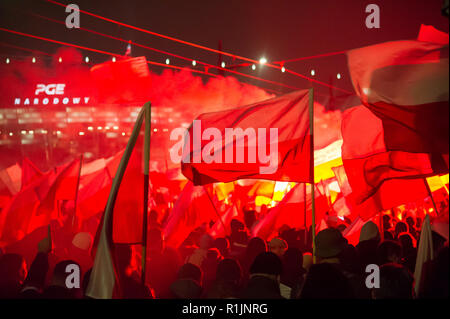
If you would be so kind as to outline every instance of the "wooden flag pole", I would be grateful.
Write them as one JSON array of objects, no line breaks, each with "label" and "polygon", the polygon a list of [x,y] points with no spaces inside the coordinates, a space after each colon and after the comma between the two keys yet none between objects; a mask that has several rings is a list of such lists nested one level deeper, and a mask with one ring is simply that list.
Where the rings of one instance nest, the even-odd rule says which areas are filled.
[{"label": "wooden flag pole", "polygon": [[305,248],[307,247],[308,237],[307,220],[307,203],[306,196],[307,198],[306,191],[306,183],[303,183],[303,192],[304,210],[304,227],[305,231],[304,238],[304,242]]},{"label": "wooden flag pole", "polygon": [[74,204],[74,210],[72,218],[72,228],[74,232],[78,229],[78,223],[76,226],[75,224],[77,213],[77,207],[78,199],[79,187],[81,175],[81,171],[83,160],[83,154],[81,154],[80,157],[80,162],[78,175],[76,189]]},{"label": "wooden flag pole", "polygon": [[147,241],[148,208],[149,198],[148,199],[149,185],[149,171],[150,153],[151,131],[151,103],[147,102],[144,106],[145,112],[145,116],[144,120],[145,125],[144,146],[144,177],[144,192],[143,213],[142,246],[142,256],[141,260],[142,270],[142,277],[141,275],[142,282],[145,286],[146,272],[146,263]]},{"label": "wooden flag pole", "polygon": [[310,87],[309,92],[309,112],[310,134],[311,138],[310,143],[310,160],[311,188],[311,192],[312,214],[312,239],[313,259],[313,263],[316,263],[316,258],[315,251],[316,253],[315,236],[315,187],[314,180],[315,182],[314,169],[314,89]]}]

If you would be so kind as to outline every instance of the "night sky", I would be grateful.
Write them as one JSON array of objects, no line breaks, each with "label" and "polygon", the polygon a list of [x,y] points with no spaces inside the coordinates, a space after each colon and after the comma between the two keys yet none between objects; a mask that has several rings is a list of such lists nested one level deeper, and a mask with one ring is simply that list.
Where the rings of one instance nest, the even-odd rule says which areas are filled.
[{"label": "night sky", "polygon": [[[219,41],[222,41],[222,50],[242,56],[257,59],[263,56],[270,62],[350,49],[391,40],[413,39],[417,36],[421,23],[431,25],[448,33],[448,18],[441,15],[442,0],[419,1],[415,0],[383,0],[365,1],[349,0],[341,1],[331,0],[271,1],[235,0],[221,1],[211,0],[181,1],[169,0],[159,1],[129,0],[125,1],[85,0],[59,1],[64,4],[75,3],[83,10],[156,32],[217,49]],[[76,29],[68,29],[63,25],[40,18],[36,15],[64,21],[67,14],[64,7],[41,0],[1,0],[0,10],[0,26],[6,28],[120,54],[125,52],[126,44]],[[81,14],[81,26],[149,46],[213,64],[217,64],[218,55],[133,30]],[[333,85],[352,91],[344,55],[294,62],[285,66],[309,77],[311,68],[316,71],[315,79],[328,82],[333,78]],[[7,57],[36,55],[10,46],[12,45],[50,53],[57,51],[58,45],[10,34],[0,31],[0,54],[3,60]],[[236,71],[247,73],[300,88],[309,88],[309,83],[302,79],[265,67],[252,71],[249,66]],[[380,6],[381,29],[368,29],[365,25],[366,14],[365,9],[370,2]],[[134,47],[133,56],[145,55],[148,59],[163,63],[167,56]],[[283,92],[288,89],[238,76],[240,81]],[[110,57],[90,52],[83,52],[95,63],[106,61]],[[171,58],[172,64],[180,66],[191,66],[189,62]],[[227,65],[241,63],[228,57],[223,57]],[[340,80],[335,79],[338,72],[344,77]],[[153,67],[157,73],[163,70],[158,67]],[[327,88],[320,88],[325,93],[329,92]]]}]

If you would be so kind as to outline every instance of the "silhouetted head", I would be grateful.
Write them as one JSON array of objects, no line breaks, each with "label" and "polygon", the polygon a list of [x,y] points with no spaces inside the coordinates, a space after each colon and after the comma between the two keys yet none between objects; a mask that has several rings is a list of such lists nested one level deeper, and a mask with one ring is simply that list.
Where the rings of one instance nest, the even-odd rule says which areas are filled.
[{"label": "silhouetted head", "polygon": [[368,221],[362,226],[360,234],[359,242],[365,241],[368,240],[374,240],[379,241],[380,239],[380,235],[379,230],[377,226],[374,222],[370,221]]},{"label": "silhouetted head", "polygon": [[407,232],[408,230],[406,223],[400,221],[396,223],[395,230],[395,238],[398,238],[398,236],[400,233]]},{"label": "silhouetted head", "polygon": [[266,242],[262,239],[258,237],[255,237],[251,238],[247,245],[246,251],[245,254],[247,257],[255,257],[261,253],[265,252],[267,251],[267,247]]},{"label": "silhouetted head", "polygon": [[280,238],[273,238],[269,243],[269,251],[273,252],[275,254],[279,257],[281,258],[285,252],[288,247],[286,241]]},{"label": "silhouetted head", "polygon": [[223,260],[218,264],[216,275],[216,279],[217,281],[226,282],[231,282],[237,285],[240,283],[242,276],[242,271],[240,266],[236,260],[228,258],[227,258]]},{"label": "silhouetted head", "polygon": [[372,298],[377,299],[412,299],[414,295],[413,289],[414,279],[412,275],[407,268],[401,265],[391,263],[380,266],[380,279],[379,288],[372,289]]},{"label": "silhouetted head", "polygon": [[200,284],[202,280],[202,273],[201,269],[197,266],[193,264],[189,263],[187,263],[180,267],[180,268],[178,272],[178,276],[177,276],[179,280],[188,279],[192,280]]},{"label": "silhouetted head", "polygon": [[391,240],[386,240],[381,243],[378,246],[377,250],[377,254],[378,264],[381,265],[389,263],[400,263],[402,256],[402,247],[398,242]]},{"label": "silhouetted head", "polygon": [[409,252],[414,249],[415,245],[415,241],[410,233],[406,232],[402,233],[400,233],[398,239],[405,253]]},{"label": "silhouetted head", "polygon": [[332,258],[336,257],[346,248],[347,244],[347,240],[343,237],[341,232],[334,228],[328,228],[319,232],[315,238],[316,250],[316,256],[323,259],[328,258]]},{"label": "silhouetted head", "polygon": [[226,257],[227,256],[228,256],[230,246],[229,242],[227,238],[222,238],[222,237],[214,240],[214,242],[213,246],[219,250],[222,256]]},{"label": "silhouetted head", "polygon": [[267,275],[269,276],[273,276],[274,279],[278,278],[278,281],[283,269],[281,260],[278,256],[273,253],[269,252],[265,252],[258,255],[253,262],[250,268],[250,275],[261,274]]}]

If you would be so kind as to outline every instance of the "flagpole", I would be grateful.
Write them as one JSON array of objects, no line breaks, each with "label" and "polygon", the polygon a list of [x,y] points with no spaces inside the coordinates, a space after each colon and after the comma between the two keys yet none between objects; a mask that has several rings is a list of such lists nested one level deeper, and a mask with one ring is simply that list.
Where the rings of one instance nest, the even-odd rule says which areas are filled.
[{"label": "flagpole", "polygon": [[81,171],[83,160],[83,154],[81,154],[80,157],[80,162],[78,175],[76,189],[74,204],[74,210],[72,218],[72,228],[74,232],[77,230],[78,226],[77,224],[75,229],[75,222],[77,213],[77,205],[78,199],[79,187],[81,175]]},{"label": "flagpole", "polygon": [[437,214],[440,212],[438,211],[436,203],[432,195],[432,193],[428,183],[426,179],[426,177],[424,177],[423,180],[429,196],[430,196],[432,203],[436,213]]},{"label": "flagpole", "polygon": [[142,268],[142,284],[146,285],[145,284],[146,270],[146,259],[147,241],[148,207],[149,197],[148,199],[149,183],[149,170],[150,152],[151,130],[151,103],[147,102],[144,106],[145,110],[145,119],[144,117],[145,124],[144,147],[144,192],[143,213],[142,246],[142,256],[141,260]]},{"label": "flagpole", "polygon": [[311,87],[309,90],[309,113],[310,135],[310,166],[311,188],[311,192],[312,214],[312,241],[313,259],[313,263],[316,263],[316,258],[315,251],[316,253],[315,236],[315,186],[314,181],[315,183],[314,166],[314,89]]},{"label": "flagpole", "polygon": [[221,223],[224,228],[225,233],[228,235],[226,231],[226,227],[224,222],[223,221],[222,216],[219,214],[209,193],[205,186],[203,184],[203,187],[211,204],[213,207],[215,212],[219,219]]},{"label": "flagpole", "polygon": [[[120,185],[140,131],[143,120],[144,113],[144,109],[141,109],[136,120],[134,127],[113,179],[110,191],[100,226],[101,228],[99,235],[98,244],[93,266],[90,280],[87,289],[86,295],[95,298],[101,298],[105,299],[112,298],[113,289],[115,284],[119,286],[117,279],[117,274],[114,266],[111,252],[113,248],[112,235],[112,214],[115,202]],[[109,276],[114,276],[114,279],[111,283]],[[118,291],[121,291],[120,286]]]},{"label": "flagpole", "polygon": [[308,237],[307,224],[307,207],[306,196],[307,198],[306,191],[306,183],[303,183],[303,192],[304,210],[304,226],[305,232],[304,237],[304,241],[305,249],[307,246]]}]

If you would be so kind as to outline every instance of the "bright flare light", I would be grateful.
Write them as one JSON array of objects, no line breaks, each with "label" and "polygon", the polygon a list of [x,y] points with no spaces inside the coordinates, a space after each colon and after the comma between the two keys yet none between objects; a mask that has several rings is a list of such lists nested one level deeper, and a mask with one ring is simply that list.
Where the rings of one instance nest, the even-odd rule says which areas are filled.
[{"label": "bright flare light", "polygon": [[36,62],[36,58],[34,56],[32,59],[32,63],[35,63]]},{"label": "bright flare light", "polygon": [[61,63],[62,62],[62,58],[60,57],[59,56],[58,62]]},{"label": "bright flare light", "polygon": [[8,57],[6,60],[6,64],[9,64],[10,63],[10,59]]},{"label": "bright flare light", "polygon": [[311,76],[314,76],[315,74],[315,70],[313,70],[315,69],[311,70]]},{"label": "bright flare light", "polygon": [[337,75],[337,79],[341,79],[341,74],[339,72]]},{"label": "bright flare light", "polygon": [[112,62],[116,62],[116,57],[112,57]]},{"label": "bright flare light", "polygon": [[195,67],[197,63],[194,59],[192,62],[193,67],[194,65]]},{"label": "bright flare light", "polygon": [[284,73],[285,72],[285,68],[284,65],[281,69],[281,72]]},{"label": "bright flare light", "polygon": [[260,58],[259,62],[260,64],[264,64],[267,63],[267,59],[265,57],[261,57],[263,58]]}]

